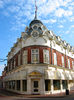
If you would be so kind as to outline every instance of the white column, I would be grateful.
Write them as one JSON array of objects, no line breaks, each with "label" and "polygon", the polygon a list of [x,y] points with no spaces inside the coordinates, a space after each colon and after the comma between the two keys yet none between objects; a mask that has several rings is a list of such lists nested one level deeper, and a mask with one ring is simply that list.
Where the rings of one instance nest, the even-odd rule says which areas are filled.
[{"label": "white column", "polygon": [[23,89],[22,83],[22,80],[20,80],[20,89],[21,93]]},{"label": "white column", "polygon": [[30,94],[31,94],[31,79],[29,77],[27,80],[27,93]]},{"label": "white column", "polygon": [[40,89],[39,87],[40,91],[40,94],[45,94],[45,82],[44,78],[41,78],[40,81]]},{"label": "white column", "polygon": [[53,80],[51,78],[51,92],[53,95]]}]

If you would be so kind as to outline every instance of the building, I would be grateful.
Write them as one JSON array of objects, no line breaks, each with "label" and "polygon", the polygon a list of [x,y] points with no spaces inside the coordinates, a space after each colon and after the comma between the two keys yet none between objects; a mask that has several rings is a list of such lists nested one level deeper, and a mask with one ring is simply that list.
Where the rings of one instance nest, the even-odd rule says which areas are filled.
[{"label": "building", "polygon": [[4,78],[3,79],[3,83],[6,89],[15,92],[25,94],[51,94],[65,92],[66,89],[73,90],[74,90],[74,48],[64,41],[58,36],[57,36],[51,31],[47,29],[41,21],[37,19],[37,12],[35,12],[35,16],[34,20],[32,20],[28,27],[25,28],[25,32],[23,32],[21,33],[21,37],[17,39],[17,41],[11,49],[11,50],[8,54],[8,59],[7,63],[6,74]]},{"label": "building", "polygon": [[0,75],[0,88],[2,88],[2,77]]}]

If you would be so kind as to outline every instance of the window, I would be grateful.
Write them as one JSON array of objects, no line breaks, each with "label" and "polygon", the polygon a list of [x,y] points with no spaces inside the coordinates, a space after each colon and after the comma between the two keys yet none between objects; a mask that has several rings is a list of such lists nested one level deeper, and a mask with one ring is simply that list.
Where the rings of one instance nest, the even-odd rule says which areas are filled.
[{"label": "window", "polygon": [[67,81],[68,80],[62,80],[62,83],[63,89],[67,89],[68,86]]},{"label": "window", "polygon": [[14,57],[14,69],[16,66],[16,59]]},{"label": "window", "polygon": [[15,81],[12,81],[12,89],[15,89]]},{"label": "window", "polygon": [[60,80],[53,80],[54,91],[55,90],[60,90]]},{"label": "window", "polygon": [[74,61],[72,61],[72,67],[74,70]]},{"label": "window", "polygon": [[51,89],[51,84],[50,80],[45,80],[45,91],[50,91]]},{"label": "window", "polygon": [[18,56],[18,67],[20,64],[20,53]]},{"label": "window", "polygon": [[70,60],[68,58],[68,67],[70,70]]},{"label": "window", "polygon": [[24,50],[23,55],[23,64],[27,64],[28,60],[27,62],[28,52],[27,50]]},{"label": "window", "polygon": [[54,65],[57,65],[57,56],[55,52],[54,55]]},{"label": "window", "polygon": [[31,62],[34,63],[39,63],[39,50],[37,49],[32,49],[31,52]]},{"label": "window", "polygon": [[64,56],[62,56],[62,66],[63,68],[65,64],[64,63]]},{"label": "window", "polygon": [[11,64],[10,68],[11,66],[10,70],[12,70],[12,59],[10,63]]},{"label": "window", "polygon": [[13,82],[9,81],[9,89],[13,88],[12,87],[12,83]]},{"label": "window", "polygon": [[49,50],[45,50],[47,49],[43,50],[43,57],[44,63],[50,64],[49,63]]},{"label": "window", "polygon": [[20,90],[20,80],[17,80],[17,90]]},{"label": "window", "polygon": [[23,80],[23,91],[27,91],[27,80]]}]

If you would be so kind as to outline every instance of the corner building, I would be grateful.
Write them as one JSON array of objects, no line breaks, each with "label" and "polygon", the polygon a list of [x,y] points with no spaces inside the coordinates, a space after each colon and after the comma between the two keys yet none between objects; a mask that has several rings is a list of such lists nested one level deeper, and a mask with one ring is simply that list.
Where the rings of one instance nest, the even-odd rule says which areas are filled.
[{"label": "corner building", "polygon": [[74,90],[74,48],[64,41],[58,36],[57,36],[51,31],[46,28],[40,20],[34,19],[29,25],[29,27],[26,27],[24,32],[21,33],[21,37],[17,39],[17,41],[11,49],[11,50],[8,54],[8,60],[6,70],[6,75],[3,79],[4,88],[11,91],[23,94],[53,94],[58,93],[65,92],[66,89],[73,90]]}]

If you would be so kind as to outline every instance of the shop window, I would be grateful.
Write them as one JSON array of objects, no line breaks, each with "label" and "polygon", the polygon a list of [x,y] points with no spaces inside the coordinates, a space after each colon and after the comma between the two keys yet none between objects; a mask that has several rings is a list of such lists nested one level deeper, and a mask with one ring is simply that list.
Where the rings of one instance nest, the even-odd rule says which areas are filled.
[{"label": "shop window", "polygon": [[67,89],[68,87],[67,80],[62,80],[62,83],[63,89]]},{"label": "shop window", "polygon": [[43,52],[43,59],[44,63],[50,64],[49,63],[49,50],[44,49]]},{"label": "shop window", "polygon": [[27,62],[28,52],[27,50],[24,50],[23,55],[23,64],[27,64],[28,60]]},{"label": "shop window", "polygon": [[37,49],[32,49],[31,52],[31,62],[34,63],[39,63],[39,50]]},{"label": "shop window", "polygon": [[9,89],[13,88],[12,87],[12,83],[13,82],[9,81]]},{"label": "shop window", "polygon": [[27,80],[23,80],[23,91],[27,91]]},{"label": "shop window", "polygon": [[54,65],[57,65],[57,56],[55,52],[54,55]]},{"label": "shop window", "polygon": [[20,80],[15,81],[17,82],[17,90],[20,90]]},{"label": "shop window", "polygon": [[64,56],[62,56],[62,67],[66,66],[65,65],[64,60]]},{"label": "shop window", "polygon": [[53,84],[54,90],[60,90],[60,80],[53,80]]},{"label": "shop window", "polygon": [[51,89],[51,84],[50,80],[45,80],[45,91],[50,91]]},{"label": "shop window", "polygon": [[12,89],[15,89],[15,81],[12,81]]}]

